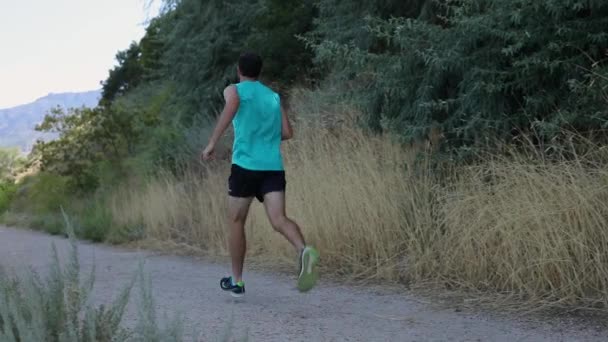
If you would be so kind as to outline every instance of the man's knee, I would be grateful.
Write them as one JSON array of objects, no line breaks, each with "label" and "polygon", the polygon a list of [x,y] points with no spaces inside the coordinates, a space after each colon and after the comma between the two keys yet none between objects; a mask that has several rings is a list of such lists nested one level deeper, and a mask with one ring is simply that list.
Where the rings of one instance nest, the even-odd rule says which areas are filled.
[{"label": "man's knee", "polygon": [[244,224],[245,221],[247,216],[247,212],[237,211],[233,212],[229,212],[227,220],[228,218],[229,223],[234,224]]},{"label": "man's knee", "polygon": [[250,198],[245,198],[229,197],[228,207],[227,214],[227,219],[229,223],[244,223],[246,220],[248,215],[249,209],[252,199]]},{"label": "man's knee", "polygon": [[243,224],[245,223],[246,215],[241,213],[230,213],[232,214],[228,215],[228,221],[232,224]]},{"label": "man's knee", "polygon": [[276,215],[270,217],[270,222],[272,226],[276,231],[281,232],[288,223],[289,225],[289,219],[284,215]]}]

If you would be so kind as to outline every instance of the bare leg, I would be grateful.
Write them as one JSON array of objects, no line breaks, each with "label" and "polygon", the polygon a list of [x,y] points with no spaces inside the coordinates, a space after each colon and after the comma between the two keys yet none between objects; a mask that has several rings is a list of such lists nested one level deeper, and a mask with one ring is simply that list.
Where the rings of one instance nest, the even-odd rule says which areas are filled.
[{"label": "bare leg", "polygon": [[285,211],[285,192],[269,192],[264,197],[264,204],[268,217],[273,228],[284,236],[295,248],[298,253],[302,251],[305,247],[305,241],[298,225],[286,216]]},{"label": "bare leg", "polygon": [[308,291],[314,287],[318,278],[318,274],[314,268],[319,259],[319,253],[314,248],[306,246],[303,236],[297,224],[285,215],[285,196],[284,192],[272,192],[265,195],[264,201],[266,212],[274,229],[286,237],[295,248],[299,255],[300,265],[297,288],[302,292]]},{"label": "bare leg", "polygon": [[233,277],[234,281],[238,282],[242,280],[243,267],[246,250],[245,224],[248,214],[252,198],[245,198],[229,197],[228,207],[229,215],[228,219],[230,232],[229,237],[229,251],[231,256]]}]

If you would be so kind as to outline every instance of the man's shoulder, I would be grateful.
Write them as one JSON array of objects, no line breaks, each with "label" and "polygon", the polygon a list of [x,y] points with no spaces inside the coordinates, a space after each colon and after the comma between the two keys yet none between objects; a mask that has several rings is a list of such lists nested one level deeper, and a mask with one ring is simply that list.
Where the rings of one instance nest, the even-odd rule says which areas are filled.
[{"label": "man's shoulder", "polygon": [[244,96],[248,96],[245,94],[254,94],[272,97],[278,101],[280,101],[280,94],[272,88],[265,84],[260,81],[255,82],[240,82],[233,85],[235,90],[234,90],[238,95],[243,94]]},{"label": "man's shoulder", "polygon": [[237,107],[240,101],[240,95],[239,95],[237,87],[234,85],[230,85],[226,87],[225,86],[223,93],[224,99],[227,105],[228,104],[235,104]]},{"label": "man's shoulder", "polygon": [[276,103],[280,105],[281,101],[281,98],[279,93],[273,89],[267,86],[264,87],[266,87],[268,96],[273,99]]},{"label": "man's shoulder", "polygon": [[224,89],[223,93],[225,97],[228,96],[238,95],[238,89],[236,84],[231,84],[227,86]]},{"label": "man's shoulder", "polygon": [[263,89],[269,93],[278,97],[279,95],[277,91],[276,91],[268,85],[259,81],[258,82],[259,86]]}]

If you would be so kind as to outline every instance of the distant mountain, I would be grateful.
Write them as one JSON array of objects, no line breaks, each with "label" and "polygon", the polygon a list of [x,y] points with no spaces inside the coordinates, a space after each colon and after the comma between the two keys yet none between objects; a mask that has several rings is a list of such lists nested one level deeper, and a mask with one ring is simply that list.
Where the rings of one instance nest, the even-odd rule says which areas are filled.
[{"label": "distant mountain", "polygon": [[101,93],[100,89],[92,91],[73,93],[51,93],[31,103],[5,109],[0,109],[0,147],[18,147],[25,153],[29,152],[38,138],[46,140],[55,138],[56,134],[45,134],[34,130],[35,126],[41,122],[50,109],[59,106],[64,109],[83,106],[90,107],[95,107],[98,103]]}]

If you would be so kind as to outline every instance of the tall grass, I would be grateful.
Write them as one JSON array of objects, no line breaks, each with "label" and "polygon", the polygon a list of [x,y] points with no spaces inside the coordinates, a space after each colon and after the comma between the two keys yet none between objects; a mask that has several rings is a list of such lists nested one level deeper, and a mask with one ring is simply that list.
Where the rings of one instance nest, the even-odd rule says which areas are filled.
[{"label": "tall grass", "polygon": [[[293,105],[297,117],[296,138],[284,145],[287,174],[287,211],[302,227],[307,240],[321,249],[323,270],[345,277],[417,284],[431,283],[516,296],[525,303],[545,303],[568,306],[605,306],[608,302],[608,187],[607,154],[600,147],[591,147],[589,155],[572,157],[563,155],[549,160],[538,154],[523,154],[510,151],[484,157],[474,165],[453,165],[443,169],[431,168],[428,157],[418,158],[431,150],[425,145],[404,147],[388,136],[371,136],[353,126],[352,111],[334,106],[328,109],[314,99],[315,93],[301,93],[301,101]],[[180,179],[167,175],[145,183],[124,187],[113,195],[111,209],[112,215],[117,225],[142,227],[149,238],[183,243],[213,254],[225,254],[226,181],[229,170],[229,159],[205,166],[204,172],[188,171]],[[260,204],[255,204],[246,227],[249,245],[248,253],[287,265],[295,264],[294,252],[281,236],[272,230]]]},{"label": "tall grass", "polygon": [[[285,146],[288,196],[287,200],[288,214],[300,224],[308,241],[322,249],[325,266],[343,274],[356,274],[360,276],[397,280],[399,262],[405,254],[405,243],[416,227],[432,224],[429,206],[416,204],[421,200],[415,194],[426,186],[430,187],[429,180],[419,176],[417,182],[404,182],[410,175],[403,173],[403,163],[414,158],[388,137],[365,136],[355,129],[345,126],[329,129],[311,124],[306,128],[301,127],[296,141]],[[142,186],[125,187],[116,193],[112,201],[111,210],[118,226],[143,226],[149,237],[186,243],[212,253],[226,254],[225,230],[227,179],[229,162],[223,161],[206,168],[204,175],[191,171],[179,180],[169,176],[161,177]],[[256,203],[248,220],[247,229],[250,255],[270,255],[274,261],[295,262],[295,255],[290,245],[270,227],[261,205]],[[414,208],[415,214],[404,217],[407,207]]]},{"label": "tall grass", "polygon": [[517,295],[526,301],[550,303],[570,307],[579,306],[607,308],[608,300],[608,191],[608,152],[599,147],[592,147],[593,155],[568,158],[561,155],[548,161],[537,155],[513,154],[501,157],[488,157],[479,165],[459,168],[444,189],[440,212],[436,226],[439,230],[426,257],[414,264],[417,279],[438,278],[454,284],[470,286],[479,289]]}]

